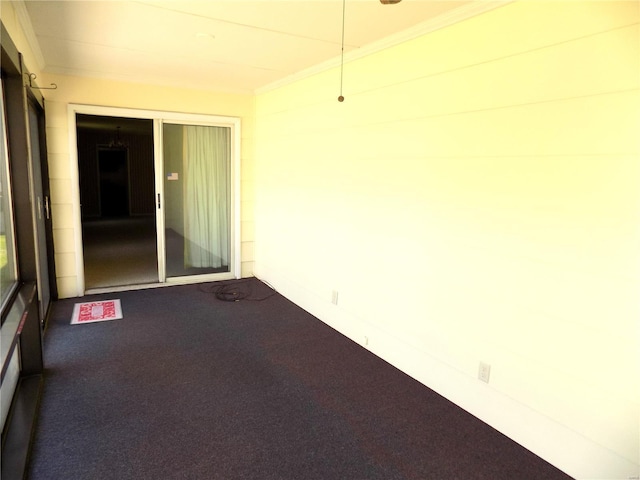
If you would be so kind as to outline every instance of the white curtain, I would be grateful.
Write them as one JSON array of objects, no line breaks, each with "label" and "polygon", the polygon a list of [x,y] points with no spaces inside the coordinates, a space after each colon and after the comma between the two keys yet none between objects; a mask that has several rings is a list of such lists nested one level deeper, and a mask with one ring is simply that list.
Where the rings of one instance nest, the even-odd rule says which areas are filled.
[{"label": "white curtain", "polygon": [[229,166],[230,154],[230,129],[225,127],[193,126],[184,126],[184,208],[185,248],[184,255],[185,267],[216,268],[229,265],[229,234],[230,200],[229,196],[230,176]]}]

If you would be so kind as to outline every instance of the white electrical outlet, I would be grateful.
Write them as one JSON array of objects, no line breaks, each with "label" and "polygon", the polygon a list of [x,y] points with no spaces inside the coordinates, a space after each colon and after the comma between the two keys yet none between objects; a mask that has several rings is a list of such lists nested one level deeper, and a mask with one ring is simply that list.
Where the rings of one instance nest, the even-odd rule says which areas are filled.
[{"label": "white electrical outlet", "polygon": [[490,365],[483,362],[479,362],[478,376],[479,380],[480,380],[486,383],[489,383],[490,373],[491,367]]},{"label": "white electrical outlet", "polygon": [[339,304],[338,303],[338,291],[334,290],[332,292],[332,303],[335,305]]}]

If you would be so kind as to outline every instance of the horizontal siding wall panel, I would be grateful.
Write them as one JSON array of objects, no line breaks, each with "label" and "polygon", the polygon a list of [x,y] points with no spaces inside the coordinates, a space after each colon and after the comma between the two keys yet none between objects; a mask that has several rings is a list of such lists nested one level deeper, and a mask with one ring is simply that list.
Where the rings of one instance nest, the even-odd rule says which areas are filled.
[{"label": "horizontal siding wall panel", "polygon": [[[366,111],[366,122],[358,125],[321,128],[318,132],[311,126],[300,127],[293,119],[295,114],[268,119],[273,123],[268,134],[274,149],[286,144],[292,152],[304,152],[301,165],[311,157],[325,157],[328,162],[344,162],[345,158],[402,158],[510,156],[596,154],[637,154],[636,140],[638,124],[637,115],[640,104],[636,90],[624,91],[502,107],[434,115],[425,112],[419,117],[371,121],[373,112],[368,111],[371,107],[387,100],[389,96],[380,94],[349,108]],[[603,108],[613,111],[621,121],[618,129],[601,135],[602,128],[607,127],[608,119],[588,114]],[[326,112],[304,109],[296,113],[314,118],[327,116]],[[276,126],[279,122],[293,125],[284,132]],[[334,150],[336,144],[341,145],[337,156]],[[458,135],[465,131],[464,140]],[[310,152],[308,145],[315,146]],[[279,141],[278,147],[272,143]]]},{"label": "horizontal siding wall panel", "polygon": [[[640,463],[638,330],[640,277],[640,141],[640,5],[636,2],[517,2],[344,65],[344,103],[337,102],[340,70],[334,69],[257,96],[255,272],[358,342],[366,336],[373,352],[404,365],[419,379],[435,378],[424,366],[434,359],[475,382],[479,360],[492,364],[489,391],[475,384],[444,385],[464,407],[492,419],[508,433],[579,478],[624,478],[636,473]],[[492,411],[490,395],[498,392],[535,414],[575,433],[575,445],[553,444],[554,432],[538,437],[517,421],[518,412]],[[339,292],[339,305],[330,305],[333,290]],[[400,350],[384,350],[390,344],[401,345]]]},{"label": "horizontal siding wall panel", "polygon": [[[192,89],[122,82],[95,78],[91,79],[65,75],[41,74],[42,84],[56,83],[60,88],[45,92],[47,119],[47,140],[52,179],[59,179],[61,188],[55,189],[52,184],[52,204],[57,272],[71,272],[67,265],[60,265],[70,257],[58,253],[77,253],[80,246],[80,224],[75,222],[80,215],[80,207],[71,193],[78,182],[71,164],[71,154],[77,147],[70,142],[68,104],[109,106],[136,109],[240,117],[242,124],[242,138],[241,151],[242,161],[248,165],[241,172],[251,177],[251,162],[254,154],[253,143],[255,98],[251,95],[225,93]],[[57,281],[59,296],[65,298],[78,296],[84,293],[81,288],[77,270],[74,275],[64,276],[58,275]],[[153,183],[149,183],[143,190],[135,190],[136,213],[146,212],[153,203]],[[253,205],[249,202],[243,202],[243,218],[248,223],[253,222]],[[242,261],[242,276],[251,276],[253,269],[253,261]],[[149,179],[153,182],[152,170],[148,171]],[[138,180],[144,172],[136,170]],[[105,142],[112,140],[113,134]],[[72,224],[68,224],[71,214]]]}]

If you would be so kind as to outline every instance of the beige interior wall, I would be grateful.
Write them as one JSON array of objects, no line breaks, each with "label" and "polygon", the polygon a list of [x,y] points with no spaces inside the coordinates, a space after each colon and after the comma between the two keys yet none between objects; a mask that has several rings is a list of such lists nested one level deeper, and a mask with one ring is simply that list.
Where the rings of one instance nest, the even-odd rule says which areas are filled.
[{"label": "beige interior wall", "polygon": [[73,212],[72,183],[77,180],[72,177],[68,124],[68,104],[96,105],[125,108],[240,117],[241,121],[241,260],[242,276],[251,276],[253,272],[253,183],[251,179],[254,123],[254,98],[250,95],[218,93],[195,90],[180,89],[75,77],[49,75],[46,80],[58,84],[58,89],[49,92],[46,97],[47,135],[50,172],[55,250],[59,292],[61,297],[78,295],[78,287],[75,240],[77,227]]},{"label": "beige interior wall", "polygon": [[[640,203],[639,2],[533,2],[515,3],[344,65],[344,103],[338,103],[339,71],[329,71],[258,96],[256,115],[256,274],[334,327],[448,397],[578,478],[628,478],[639,471],[639,371]],[[489,385],[477,380],[479,362],[492,365]]]},{"label": "beige interior wall", "polygon": [[68,108],[69,104],[95,105],[126,108],[240,117],[242,122],[241,133],[241,216],[241,258],[242,276],[250,276],[253,272],[253,184],[250,173],[253,160],[254,100],[251,95],[229,94],[154,86],[66,76],[48,75],[45,81],[57,83],[59,89],[50,91],[46,95],[47,133],[54,234],[58,288],[61,298],[79,295],[76,260],[77,246],[75,241],[78,228],[74,214],[73,183],[78,180],[73,177],[71,150],[73,146],[69,142],[69,131]]}]

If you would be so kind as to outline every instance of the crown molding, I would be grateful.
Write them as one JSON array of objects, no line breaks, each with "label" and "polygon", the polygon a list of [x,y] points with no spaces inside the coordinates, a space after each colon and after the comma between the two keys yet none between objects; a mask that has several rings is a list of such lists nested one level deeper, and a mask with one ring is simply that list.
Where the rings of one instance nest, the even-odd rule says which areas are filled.
[{"label": "crown molding", "polygon": [[18,21],[33,55],[38,68],[40,70],[44,69],[45,65],[45,61],[38,41],[36,36],[27,10],[25,0],[16,0],[12,2]]},{"label": "crown molding", "polygon": [[[344,64],[356,60],[427,34],[452,25],[511,3],[516,0],[493,0],[489,1],[479,0],[457,8],[398,33],[394,34],[350,52],[344,54]],[[254,94],[262,94],[323,72],[339,66],[341,61],[340,55],[331,59],[266,85],[255,90]]]}]

